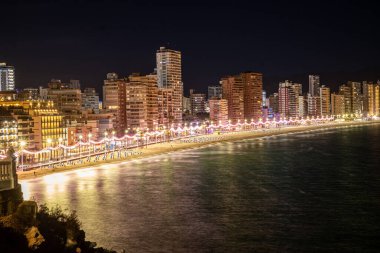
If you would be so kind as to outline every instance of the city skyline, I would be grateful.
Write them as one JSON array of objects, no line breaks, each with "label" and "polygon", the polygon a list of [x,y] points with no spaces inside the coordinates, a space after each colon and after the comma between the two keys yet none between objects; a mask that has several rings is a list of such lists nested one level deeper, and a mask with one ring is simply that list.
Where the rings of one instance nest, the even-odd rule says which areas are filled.
[{"label": "city skyline", "polygon": [[[115,72],[124,77],[136,72],[150,73],[156,64],[152,56],[157,47],[163,46],[183,52],[183,79],[186,92],[191,88],[205,92],[208,85],[216,85],[222,75],[233,75],[246,70],[264,73],[263,83],[269,93],[276,90],[278,83],[286,79],[305,85],[309,74],[315,73],[321,75],[321,85],[327,85],[335,89],[348,80],[358,81],[379,79],[380,64],[376,60],[380,53],[376,44],[378,21],[374,12],[376,5],[352,2],[342,4],[334,1],[328,4],[321,2],[311,7],[299,2],[294,2],[283,4],[272,2],[255,4],[242,2],[232,3],[220,2],[216,5],[209,2],[201,5],[198,1],[179,3],[165,1],[161,4],[149,2],[128,2],[112,1],[105,8],[99,0],[94,2],[84,1],[80,3],[40,1],[33,3],[19,1],[15,3],[4,3],[8,10],[4,15],[5,20],[18,18],[3,28],[6,35],[0,42],[0,62],[6,62],[16,68],[17,74],[16,84],[19,88],[34,87],[46,84],[51,78],[70,79],[80,79],[85,87],[96,87],[99,92],[104,75],[109,72]],[[64,16],[71,13],[71,19],[57,19],[56,16]],[[225,19],[223,13],[231,13],[232,21]],[[141,20],[142,10],[146,11],[145,19]],[[127,14],[119,15],[121,10],[128,10]],[[178,9],[170,19],[167,15]],[[22,35],[23,41],[17,40]]]}]

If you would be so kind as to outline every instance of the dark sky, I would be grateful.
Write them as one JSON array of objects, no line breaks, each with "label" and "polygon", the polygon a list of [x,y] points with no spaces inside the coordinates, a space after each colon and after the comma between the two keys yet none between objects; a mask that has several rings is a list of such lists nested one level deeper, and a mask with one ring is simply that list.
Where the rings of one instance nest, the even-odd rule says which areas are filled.
[{"label": "dark sky", "polygon": [[52,78],[63,79],[80,79],[84,87],[94,86],[100,89],[107,72],[116,72],[123,77],[133,72],[150,73],[155,66],[155,51],[162,45],[182,51],[183,61],[183,77],[186,92],[191,87],[205,92],[208,85],[217,84],[222,76],[249,70],[264,73],[264,88],[273,92],[277,87],[279,81],[287,79],[303,83],[305,90],[307,86],[307,75],[313,73],[320,74],[322,83],[334,87],[348,80],[380,80],[380,21],[379,6],[373,1],[253,1],[115,1],[69,1],[20,1],[14,0],[1,4],[0,60],[16,67],[16,85],[21,88],[44,85]]}]

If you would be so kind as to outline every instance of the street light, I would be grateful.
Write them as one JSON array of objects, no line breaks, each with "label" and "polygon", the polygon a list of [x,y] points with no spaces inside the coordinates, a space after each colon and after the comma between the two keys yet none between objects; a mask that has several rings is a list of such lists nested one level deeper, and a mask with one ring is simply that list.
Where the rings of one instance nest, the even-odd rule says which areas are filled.
[{"label": "street light", "polygon": [[83,136],[81,135],[79,135],[79,157],[81,160],[81,143]]},{"label": "street light", "polygon": [[21,166],[22,172],[24,170],[23,165],[23,159],[24,161],[23,156],[23,148],[25,147],[26,143],[25,141],[21,141],[20,144],[21,152],[20,150],[21,154]]},{"label": "street light", "polygon": [[115,131],[112,131],[112,135],[113,147],[113,151],[115,151],[116,147],[115,135]]},{"label": "street light", "polygon": [[[63,139],[61,136],[58,140],[59,144],[60,147],[61,143],[62,145]],[[63,159],[65,157],[64,153],[64,149],[62,146],[62,153]],[[58,159],[60,158],[59,156]]]},{"label": "street light", "polygon": [[88,153],[88,157],[90,157],[91,149],[91,139],[92,135],[90,132],[88,135],[88,141],[89,145],[87,146],[89,146]]},{"label": "street light", "polygon": [[48,163],[50,163],[50,161],[52,158],[52,151],[50,147],[51,143],[52,143],[52,139],[48,138],[47,141],[48,147],[50,150],[50,155]]}]

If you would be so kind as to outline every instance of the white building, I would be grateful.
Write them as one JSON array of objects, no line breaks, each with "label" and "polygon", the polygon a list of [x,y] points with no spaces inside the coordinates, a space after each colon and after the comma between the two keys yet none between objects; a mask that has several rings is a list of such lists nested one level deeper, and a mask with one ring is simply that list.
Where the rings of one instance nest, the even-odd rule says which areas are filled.
[{"label": "white building", "polygon": [[13,66],[7,66],[6,63],[0,63],[0,91],[11,91],[15,89],[15,70]]},{"label": "white building", "polygon": [[309,75],[309,93],[312,97],[317,96],[319,96],[320,80],[320,79],[319,75]]}]

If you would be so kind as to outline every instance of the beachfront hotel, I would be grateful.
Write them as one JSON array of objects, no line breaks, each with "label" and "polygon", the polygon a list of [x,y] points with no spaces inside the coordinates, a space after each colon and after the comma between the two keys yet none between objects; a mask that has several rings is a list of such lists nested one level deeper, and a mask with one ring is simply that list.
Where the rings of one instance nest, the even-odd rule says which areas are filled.
[{"label": "beachfront hotel", "polygon": [[170,49],[164,47],[160,47],[160,48],[156,53],[156,61],[157,81],[159,89],[166,89],[170,88],[173,89],[173,93],[172,102],[173,103],[172,110],[168,112],[168,116],[169,124],[174,123],[182,123],[182,104],[183,92],[182,69],[182,65],[181,52]]},{"label": "beachfront hotel", "polygon": [[222,78],[220,82],[222,87],[222,97],[228,101],[228,112],[229,118],[233,122],[244,121],[244,119],[252,119],[257,120],[262,117],[262,95],[263,89],[262,74],[253,72],[244,72],[234,76],[229,76]]}]

